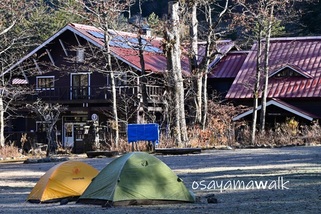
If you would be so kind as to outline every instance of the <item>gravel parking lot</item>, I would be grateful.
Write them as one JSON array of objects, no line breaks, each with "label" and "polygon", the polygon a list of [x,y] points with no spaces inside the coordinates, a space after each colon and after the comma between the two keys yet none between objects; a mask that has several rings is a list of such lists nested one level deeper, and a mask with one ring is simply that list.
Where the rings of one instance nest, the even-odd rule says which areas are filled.
[{"label": "gravel parking lot", "polygon": [[[28,195],[41,176],[54,165],[58,163],[46,163],[23,164],[23,161],[0,162],[0,213],[122,213],[242,213],[321,213],[321,146],[314,147],[289,147],[269,149],[206,150],[200,154],[186,155],[155,155],[170,167],[183,181],[188,189],[194,192],[198,199],[195,203],[117,207],[107,209],[100,206],[78,204],[71,202],[63,206],[58,203],[48,204],[34,204],[25,202]],[[71,158],[88,163],[100,171],[115,158],[94,158],[90,159],[83,156]],[[219,203],[208,203],[205,196],[214,194]]]}]

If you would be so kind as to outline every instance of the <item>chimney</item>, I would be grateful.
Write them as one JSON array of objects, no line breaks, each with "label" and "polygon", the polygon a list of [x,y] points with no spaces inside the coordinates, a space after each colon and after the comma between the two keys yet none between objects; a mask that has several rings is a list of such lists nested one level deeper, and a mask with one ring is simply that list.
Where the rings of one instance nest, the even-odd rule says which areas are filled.
[{"label": "chimney", "polygon": [[147,36],[151,36],[151,29],[148,27],[143,27],[142,30],[143,34]]},{"label": "chimney", "polygon": [[76,55],[77,53],[76,58],[76,62],[79,63],[83,63],[85,61],[85,57],[84,50],[83,48],[79,48],[78,50],[77,48]]}]

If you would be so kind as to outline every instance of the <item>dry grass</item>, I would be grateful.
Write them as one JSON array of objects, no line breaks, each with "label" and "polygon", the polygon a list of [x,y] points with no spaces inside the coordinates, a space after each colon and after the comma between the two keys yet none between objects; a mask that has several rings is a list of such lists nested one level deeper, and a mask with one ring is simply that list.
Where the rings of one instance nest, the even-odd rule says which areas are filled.
[{"label": "dry grass", "polygon": [[0,160],[1,158],[3,159],[15,157],[21,156],[21,151],[20,153],[18,147],[14,146],[12,145],[14,144],[9,144],[11,145],[5,145],[5,146],[0,148]]}]

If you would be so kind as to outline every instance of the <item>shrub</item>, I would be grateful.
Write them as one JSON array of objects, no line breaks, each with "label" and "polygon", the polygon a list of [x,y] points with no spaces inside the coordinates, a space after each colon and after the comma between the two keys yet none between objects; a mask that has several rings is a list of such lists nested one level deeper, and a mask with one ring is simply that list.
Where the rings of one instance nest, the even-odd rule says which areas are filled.
[{"label": "shrub", "polygon": [[15,144],[10,142],[10,144],[0,148],[0,158],[4,159],[9,158],[17,157],[21,156],[21,151],[20,153],[18,147],[12,145]]}]

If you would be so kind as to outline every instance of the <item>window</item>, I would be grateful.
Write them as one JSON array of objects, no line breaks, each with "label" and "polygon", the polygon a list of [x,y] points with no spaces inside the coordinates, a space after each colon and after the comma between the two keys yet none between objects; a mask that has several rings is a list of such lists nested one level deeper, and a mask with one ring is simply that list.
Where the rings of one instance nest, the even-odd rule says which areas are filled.
[{"label": "window", "polygon": [[275,78],[282,77],[301,77],[305,76],[306,77],[305,75],[294,69],[290,67],[286,66],[270,75],[270,77],[277,77]]},{"label": "window", "polygon": [[[119,133],[127,133],[127,122],[119,120],[118,123],[118,127]],[[107,124],[107,132],[109,132],[113,131],[115,127],[114,128],[115,124],[114,125],[113,121],[108,121]]]},{"label": "window", "polygon": [[[122,86],[126,86],[127,84],[127,74],[114,74],[114,79],[116,88],[117,87]],[[107,77],[107,86],[111,86],[111,79],[109,74]]]},{"label": "window", "polygon": [[71,74],[71,84],[72,88],[71,93],[71,99],[91,99],[89,98],[90,92],[90,78],[89,73],[74,73],[76,74]]},{"label": "window", "polygon": [[54,76],[39,76],[37,77],[36,78],[36,84],[37,90],[53,90],[54,88]]},{"label": "window", "polygon": [[44,132],[48,131],[46,129],[46,125],[47,127],[48,122],[42,121],[36,121],[36,131],[39,132]]},{"label": "window", "polygon": [[275,77],[298,77],[303,76],[301,75],[297,72],[292,69],[287,67],[275,74]]}]

